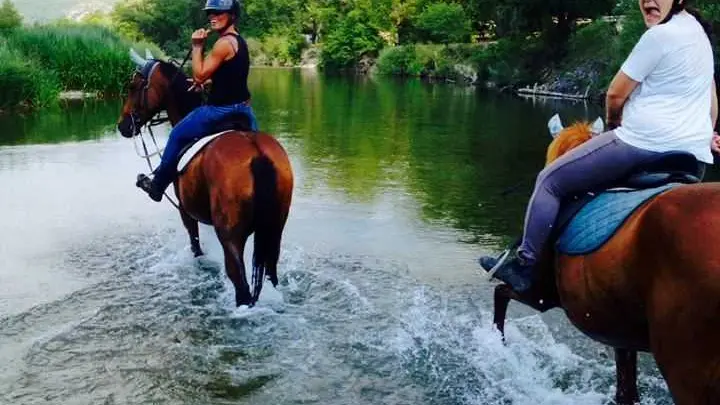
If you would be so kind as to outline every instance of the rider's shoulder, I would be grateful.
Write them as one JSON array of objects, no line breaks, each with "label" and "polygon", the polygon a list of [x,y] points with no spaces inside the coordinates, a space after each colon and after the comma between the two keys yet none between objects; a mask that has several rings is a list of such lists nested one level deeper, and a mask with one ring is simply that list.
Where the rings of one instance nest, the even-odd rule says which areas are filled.
[{"label": "rider's shoulder", "polygon": [[214,44],[214,48],[221,50],[231,52],[229,51],[234,51],[237,45],[237,41],[233,35],[226,35],[219,38]]}]

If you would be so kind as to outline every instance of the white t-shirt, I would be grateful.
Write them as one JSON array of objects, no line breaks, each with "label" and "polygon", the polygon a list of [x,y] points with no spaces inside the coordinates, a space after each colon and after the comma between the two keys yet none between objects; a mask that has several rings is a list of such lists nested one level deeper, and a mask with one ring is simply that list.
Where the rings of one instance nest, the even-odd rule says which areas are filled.
[{"label": "white t-shirt", "polygon": [[657,152],[684,151],[694,154],[698,160],[713,164],[713,158],[710,148],[713,131],[711,120],[711,89],[713,81],[714,65],[711,45],[700,23],[691,15],[684,11],[672,17],[667,23],[654,26],[645,32],[621,68],[627,76],[640,83],[630,96],[623,109],[622,125],[616,129],[616,135],[623,141],[633,146]]}]

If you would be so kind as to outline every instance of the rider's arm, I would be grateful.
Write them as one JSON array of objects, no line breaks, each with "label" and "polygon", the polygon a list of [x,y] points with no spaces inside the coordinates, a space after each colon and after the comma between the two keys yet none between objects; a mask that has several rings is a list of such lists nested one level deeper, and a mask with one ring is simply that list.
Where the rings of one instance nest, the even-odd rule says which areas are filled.
[{"label": "rider's arm", "polygon": [[716,83],[717,82],[713,81],[711,92],[712,93],[711,116],[711,117],[713,128],[716,128],[717,124],[718,116],[718,99]]},{"label": "rider's arm", "polygon": [[611,130],[620,126],[622,118],[623,107],[632,92],[639,84],[638,82],[633,80],[626,74],[621,71],[619,71],[609,86],[606,96],[606,117],[607,127]]},{"label": "rider's arm", "polygon": [[655,69],[663,56],[662,38],[657,38],[658,31],[648,30],[641,37],[609,86],[606,97],[607,127],[612,130],[621,125],[623,108],[630,95],[640,83],[644,81]]},{"label": "rider's arm", "polygon": [[196,83],[203,83],[211,77],[221,64],[225,60],[235,52],[229,40],[224,38],[222,38],[216,42],[208,56],[203,61],[203,49],[202,45],[193,45],[192,52],[192,60],[193,78]]}]

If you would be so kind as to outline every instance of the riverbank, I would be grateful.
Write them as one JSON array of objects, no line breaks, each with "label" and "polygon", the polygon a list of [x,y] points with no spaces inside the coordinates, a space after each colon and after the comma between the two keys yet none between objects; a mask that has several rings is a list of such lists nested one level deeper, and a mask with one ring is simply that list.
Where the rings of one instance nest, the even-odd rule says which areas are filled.
[{"label": "riverbank", "polygon": [[[600,18],[590,22],[585,22],[574,31],[564,49],[559,50],[544,42],[543,37],[533,36],[501,39],[497,41],[473,44],[435,45],[421,44],[387,47],[382,50],[377,58],[370,61],[366,57],[357,63],[356,72],[371,71],[386,75],[426,78],[470,85],[526,96],[557,98],[572,100],[602,100],[610,82],[646,28],[639,12],[633,8],[623,17]],[[720,27],[720,13],[706,12],[706,16],[711,24]],[[716,58],[716,71],[720,70],[720,59]],[[720,44],[716,44],[716,55],[720,55]]]}]

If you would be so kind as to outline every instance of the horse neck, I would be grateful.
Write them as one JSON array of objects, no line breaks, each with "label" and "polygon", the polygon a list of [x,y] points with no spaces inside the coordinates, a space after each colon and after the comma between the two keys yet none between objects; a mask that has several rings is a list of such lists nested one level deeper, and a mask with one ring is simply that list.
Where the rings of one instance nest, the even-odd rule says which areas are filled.
[{"label": "horse neck", "polygon": [[182,110],[175,104],[177,104],[171,95],[166,109],[170,123],[173,127],[184,118],[188,114],[182,114],[180,111]]},{"label": "horse neck", "polygon": [[[184,94],[178,94],[177,90],[172,85],[169,78],[166,78],[163,84],[165,86],[166,100],[166,109],[170,123],[173,127],[193,110],[198,107],[200,103],[189,105],[182,103],[190,103],[190,97]],[[186,77],[181,74],[174,79],[177,81],[185,81]]]}]

